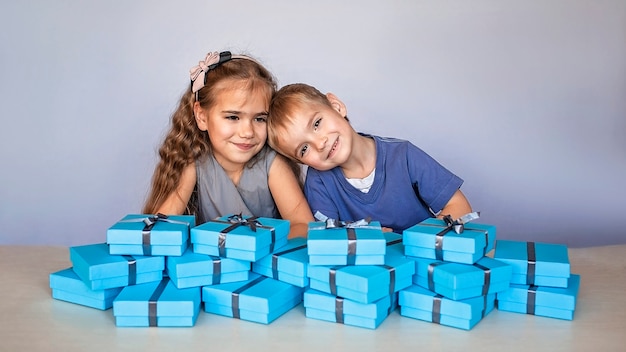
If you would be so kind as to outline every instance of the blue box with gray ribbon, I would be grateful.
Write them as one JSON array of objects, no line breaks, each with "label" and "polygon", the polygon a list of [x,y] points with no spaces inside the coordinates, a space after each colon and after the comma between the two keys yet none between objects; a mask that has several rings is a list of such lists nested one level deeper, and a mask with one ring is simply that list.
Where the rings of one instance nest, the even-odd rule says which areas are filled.
[{"label": "blue box with gray ribbon", "polygon": [[260,259],[252,264],[252,271],[265,276],[300,287],[306,287],[310,284],[307,275],[309,260],[307,252],[307,240],[301,237],[297,237],[288,240],[287,244],[277,249],[271,254]]},{"label": "blue box with gray ribbon", "polygon": [[496,294],[492,294],[461,300],[454,300],[450,299],[417,285],[413,285],[399,292],[399,298],[400,313],[402,316],[466,330],[470,330],[488,314],[492,311],[495,305]]},{"label": "blue box with gray ribbon", "polygon": [[361,220],[351,223],[327,219],[328,220],[309,223],[307,240],[309,260],[310,265],[384,265],[384,256],[386,252],[386,242],[380,223],[376,221]]},{"label": "blue box with gray ribbon", "polygon": [[305,317],[309,318],[365,328],[376,329],[389,315],[397,306],[397,293],[383,297],[371,303],[359,303],[342,297],[338,297],[312,289],[307,289],[304,294]]},{"label": "blue box with gray ribbon", "polygon": [[49,282],[52,293],[52,297],[55,299],[85,306],[102,310],[106,310],[112,307],[113,301],[122,289],[122,287],[118,287],[106,289],[93,290],[84,283],[76,274],[72,268],[67,268],[49,275]]},{"label": "blue box with gray ribbon", "polygon": [[269,324],[302,302],[304,289],[287,283],[254,273],[251,273],[248,281],[202,287],[202,296],[205,312],[263,324]]},{"label": "blue box with gray ribbon", "polygon": [[99,290],[158,281],[162,280],[165,262],[164,257],[160,256],[113,255],[109,254],[108,246],[104,243],[94,244],[70,247],[70,260],[73,265],[73,269],[81,280],[92,290]]},{"label": "blue box with gray ribbon", "polygon": [[166,267],[167,273],[171,280],[177,288],[181,288],[198,287],[208,285],[216,285],[222,283],[234,282],[247,280],[249,277],[251,262],[228,258],[223,258],[202,254],[194,253],[189,247],[186,252],[181,256],[166,257]]},{"label": "blue box with gray ribbon", "polygon": [[416,274],[413,278],[413,283],[428,289],[447,298],[455,300],[460,300],[500,292],[508,289],[511,281],[512,267],[508,264],[489,257],[483,257],[472,265],[450,262],[439,261],[432,259],[408,257],[416,261]]},{"label": "blue box with gray ribbon", "polygon": [[573,320],[580,283],[580,275],[575,274],[571,274],[569,278],[567,287],[562,288],[532,285],[522,285],[512,284],[508,290],[497,293],[498,310],[569,320]]},{"label": "blue box with gray ribbon", "polygon": [[125,255],[166,256],[180,256],[185,251],[189,244],[189,238],[190,228],[195,227],[195,216],[191,215],[174,215],[168,216],[161,214],[152,215],[148,214],[129,214],[113,225],[107,231],[107,242],[110,254]]},{"label": "blue box with gray ribbon", "polygon": [[385,233],[387,247],[383,265],[358,265],[336,266],[325,266],[309,265],[307,275],[310,280],[309,285],[313,289],[361,303],[370,303],[389,295],[411,285],[413,276],[415,272],[415,265],[414,261],[404,256],[401,236],[394,233]]},{"label": "blue box with gray ribbon", "polygon": [[287,239],[290,229],[290,224],[288,220],[260,217],[253,217],[237,215],[228,215],[207,222],[191,229],[191,241],[194,252],[204,254],[253,262],[273,252],[275,248],[279,248],[287,243]]},{"label": "blue box with gray ribbon", "polygon": [[124,287],[113,302],[113,313],[117,327],[189,327],[194,326],[201,308],[201,292],[199,287],[179,289],[167,278],[157,282]]},{"label": "blue box with gray ribbon", "polygon": [[419,257],[468,264],[473,264],[492,250],[496,239],[496,227],[492,225],[473,223],[460,224],[446,221],[433,218],[429,218],[403,231],[403,242],[405,246],[405,252],[406,256]]},{"label": "blue box with gray ribbon", "polygon": [[568,287],[570,274],[570,265],[567,246],[560,244],[503,240],[498,240],[495,247],[494,258],[512,266],[512,284],[531,285],[557,287],[563,288]]}]

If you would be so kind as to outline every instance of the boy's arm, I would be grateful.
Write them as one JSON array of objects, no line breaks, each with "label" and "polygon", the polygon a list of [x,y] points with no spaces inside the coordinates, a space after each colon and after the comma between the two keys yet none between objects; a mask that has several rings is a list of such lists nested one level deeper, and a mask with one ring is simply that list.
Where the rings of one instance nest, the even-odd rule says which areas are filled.
[{"label": "boy's arm", "polygon": [[444,207],[438,214],[437,218],[442,219],[446,215],[450,215],[454,220],[468,213],[472,212],[471,206],[469,202],[461,190],[457,190],[450,199]]}]

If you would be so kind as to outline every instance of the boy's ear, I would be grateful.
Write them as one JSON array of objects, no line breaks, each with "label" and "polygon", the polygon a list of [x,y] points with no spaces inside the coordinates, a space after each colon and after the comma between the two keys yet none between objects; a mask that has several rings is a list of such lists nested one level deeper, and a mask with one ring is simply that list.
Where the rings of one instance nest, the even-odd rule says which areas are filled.
[{"label": "boy's ear", "polygon": [[326,96],[330,103],[333,108],[334,109],[339,112],[340,115],[345,118],[347,115],[347,110],[346,106],[342,101],[337,98],[337,96],[332,93],[327,93]]},{"label": "boy's ear", "polygon": [[193,107],[195,120],[198,127],[201,131],[207,131],[207,117],[205,111],[200,105],[200,103],[196,101]]}]

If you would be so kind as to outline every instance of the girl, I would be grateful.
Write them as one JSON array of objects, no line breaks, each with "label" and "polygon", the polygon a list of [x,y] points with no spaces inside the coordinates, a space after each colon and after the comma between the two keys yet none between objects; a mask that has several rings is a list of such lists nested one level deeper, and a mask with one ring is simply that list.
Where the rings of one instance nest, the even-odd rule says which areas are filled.
[{"label": "girl", "polygon": [[267,129],[266,122],[270,100],[276,89],[275,79],[268,70],[248,56],[234,56],[227,52],[211,52],[191,70],[191,88],[184,93],[172,118],[171,128],[159,150],[160,159],[153,176],[151,190],[143,210],[143,214],[195,214],[199,224],[223,215],[238,213],[264,217],[282,218],[291,221],[290,237],[306,235],[307,223],[314,220],[299,183],[299,166],[277,154],[266,145]]}]

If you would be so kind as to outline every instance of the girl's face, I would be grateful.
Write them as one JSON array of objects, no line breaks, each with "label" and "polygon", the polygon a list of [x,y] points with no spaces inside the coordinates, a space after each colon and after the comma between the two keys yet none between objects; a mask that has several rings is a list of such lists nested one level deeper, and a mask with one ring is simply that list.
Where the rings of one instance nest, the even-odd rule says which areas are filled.
[{"label": "girl's face", "polygon": [[208,133],[215,158],[226,171],[237,171],[242,169],[244,165],[264,147],[267,137],[266,121],[268,112],[269,102],[266,94],[262,90],[253,91],[243,88],[226,88],[219,91],[215,98],[215,104],[208,110],[202,109],[197,102],[194,108],[198,128]]}]

